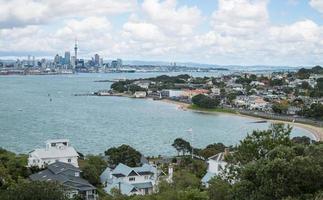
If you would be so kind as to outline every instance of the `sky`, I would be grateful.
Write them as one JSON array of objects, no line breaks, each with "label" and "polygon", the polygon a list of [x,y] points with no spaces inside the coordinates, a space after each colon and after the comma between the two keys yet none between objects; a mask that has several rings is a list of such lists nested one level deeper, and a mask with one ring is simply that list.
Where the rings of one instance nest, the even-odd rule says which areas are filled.
[{"label": "sky", "polygon": [[174,62],[193,62],[224,65],[270,65],[307,66],[323,64],[323,0],[0,0],[0,59],[31,56],[52,58],[57,54],[63,55],[65,51],[73,51],[74,43],[77,37],[80,57],[91,58],[96,52],[105,59],[121,58],[127,60],[161,61]]}]

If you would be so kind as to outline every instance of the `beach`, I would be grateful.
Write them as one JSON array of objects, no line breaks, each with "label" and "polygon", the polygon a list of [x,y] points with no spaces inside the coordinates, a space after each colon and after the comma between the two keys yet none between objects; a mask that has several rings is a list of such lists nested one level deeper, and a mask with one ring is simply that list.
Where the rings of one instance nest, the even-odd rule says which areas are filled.
[{"label": "beach", "polygon": [[[295,123],[286,121],[276,120],[268,119],[264,119],[267,121],[273,123],[282,123],[297,127],[304,129],[310,132],[314,137],[316,141],[323,141],[323,128],[321,127],[317,127],[312,125],[299,123]],[[211,113],[220,113],[226,115],[234,115],[249,118],[257,120],[264,120],[263,118],[246,115],[238,113],[234,114],[236,113],[219,112],[209,111],[198,110],[194,110],[189,108],[190,104],[189,104],[182,102],[174,101],[167,99],[163,99],[162,102],[173,104],[179,106],[183,109],[192,111],[196,112]]]}]

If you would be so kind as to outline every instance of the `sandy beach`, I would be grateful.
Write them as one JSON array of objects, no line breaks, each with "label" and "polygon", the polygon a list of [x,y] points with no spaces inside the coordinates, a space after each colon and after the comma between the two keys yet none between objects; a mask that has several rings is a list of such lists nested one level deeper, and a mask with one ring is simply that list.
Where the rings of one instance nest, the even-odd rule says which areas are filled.
[{"label": "sandy beach", "polygon": [[[323,129],[322,127],[318,127],[311,125],[298,123],[288,122],[286,121],[274,120],[267,119],[265,120],[274,123],[282,123],[297,127],[302,128],[311,132],[317,141],[323,141]],[[181,102],[178,102],[166,99],[161,100],[161,101],[179,106],[182,108],[192,111],[198,112],[211,113],[216,113],[214,112],[202,111],[190,110],[189,108],[190,104],[185,103]],[[257,120],[264,120],[263,118],[255,117],[246,115],[230,113],[225,113],[217,112],[219,113],[229,115],[234,115],[238,116],[245,117]]]}]

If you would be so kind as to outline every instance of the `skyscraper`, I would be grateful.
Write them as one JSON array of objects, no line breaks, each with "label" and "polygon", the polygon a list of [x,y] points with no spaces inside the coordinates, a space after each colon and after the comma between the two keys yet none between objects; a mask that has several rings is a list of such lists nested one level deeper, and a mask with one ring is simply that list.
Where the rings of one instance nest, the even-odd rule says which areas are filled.
[{"label": "skyscraper", "polygon": [[70,53],[71,52],[67,51],[66,50],[64,58],[64,62],[66,65],[70,65],[71,57]]},{"label": "skyscraper", "polygon": [[94,61],[96,66],[99,66],[100,60],[100,58],[98,54],[95,54],[94,57]]},{"label": "skyscraper", "polygon": [[78,62],[77,58],[78,60],[77,55],[78,48],[77,44],[77,40],[75,38],[75,45],[74,50],[75,56],[74,54],[75,60],[75,66],[77,66],[77,60]]}]

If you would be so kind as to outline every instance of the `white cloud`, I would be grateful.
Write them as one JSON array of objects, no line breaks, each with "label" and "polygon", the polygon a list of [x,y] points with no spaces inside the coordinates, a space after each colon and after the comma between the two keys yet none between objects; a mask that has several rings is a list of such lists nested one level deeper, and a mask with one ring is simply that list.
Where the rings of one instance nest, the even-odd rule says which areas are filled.
[{"label": "white cloud", "polygon": [[200,24],[202,20],[201,11],[196,7],[181,6],[177,7],[177,0],[167,0],[163,1],[155,0],[144,0],[142,7],[143,12],[147,15],[148,19],[153,23],[159,26],[168,33],[174,35],[174,34],[179,35],[187,35],[193,33],[196,26]]},{"label": "white cloud", "polygon": [[263,30],[267,26],[269,22],[269,17],[267,9],[267,0],[258,0],[254,1],[246,0],[219,0],[219,9],[213,13],[211,23],[214,29],[224,35],[235,35],[254,36],[251,35]]},{"label": "white cloud", "polygon": [[134,11],[137,6],[137,0],[117,0],[119,1],[111,0],[65,0],[0,0],[0,27],[10,27],[30,25],[47,23],[51,20],[59,18],[61,19],[65,17],[88,17],[94,15],[107,16],[105,15],[117,14]]},{"label": "white cloud", "polygon": [[[323,61],[323,27],[313,20],[305,19],[290,24],[276,25],[271,22],[268,7],[269,0],[219,0],[217,9],[209,16],[203,16],[201,10],[196,6],[187,6],[182,1],[170,0],[144,0],[139,7],[135,0],[93,0],[89,1],[83,0],[76,1],[72,0],[14,0],[10,1],[0,0],[0,52],[14,52],[25,51],[46,52],[52,56],[73,48],[75,36],[79,41],[80,55],[87,57],[97,53],[106,58],[121,57],[125,59],[149,59],[174,61],[179,60],[216,63],[221,64],[291,64],[298,65]],[[130,14],[129,16],[122,14],[121,19],[114,20],[110,15],[125,12]],[[318,9],[322,1],[311,0],[311,5]]]},{"label": "white cloud", "polygon": [[313,8],[322,13],[323,13],[323,1],[321,0],[310,0],[310,3],[309,3]]},{"label": "white cloud", "polygon": [[159,27],[153,24],[142,22],[127,22],[123,27],[124,33],[123,33],[125,37],[132,37],[137,40],[147,41],[151,41],[156,42],[165,39],[165,37],[161,31],[160,31]]}]

